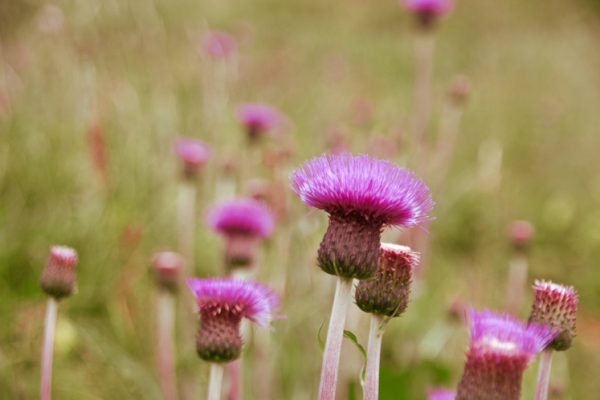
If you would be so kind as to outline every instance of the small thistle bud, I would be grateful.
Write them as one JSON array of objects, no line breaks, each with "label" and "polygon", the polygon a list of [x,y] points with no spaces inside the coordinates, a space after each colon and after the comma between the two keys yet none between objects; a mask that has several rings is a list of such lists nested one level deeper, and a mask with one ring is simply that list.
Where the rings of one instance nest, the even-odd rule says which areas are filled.
[{"label": "small thistle bud", "polygon": [[153,257],[152,264],[156,281],[159,287],[171,291],[175,291],[177,290],[181,274],[183,263],[183,259],[179,254],[172,252],[159,252]]},{"label": "small thistle bud", "polygon": [[182,169],[183,177],[187,179],[194,179],[197,175],[198,171],[203,167],[210,157],[210,149],[206,144],[199,140],[190,138],[179,138],[175,143],[175,152],[182,162]]},{"label": "small thistle bud", "polygon": [[408,303],[413,270],[419,262],[419,256],[408,247],[394,244],[382,243],[381,245],[378,270],[372,278],[360,281],[357,287],[355,297],[357,306],[365,312],[390,317],[397,317],[405,311]]},{"label": "small thistle bud", "polygon": [[225,237],[225,263],[228,268],[245,267],[254,264],[260,241],[270,236],[274,226],[274,219],[270,210],[262,203],[252,199],[240,198],[219,203],[208,211],[206,219],[209,226],[217,233]]},{"label": "small thistle bud", "polygon": [[530,222],[523,220],[517,220],[510,224],[508,228],[508,233],[509,239],[514,249],[521,252],[528,250],[535,234],[535,228]]},{"label": "small thistle bud", "polygon": [[75,289],[76,281],[75,268],[78,261],[77,253],[74,249],[64,246],[52,246],[47,264],[42,273],[40,283],[44,292],[53,297],[59,299],[72,295]]},{"label": "small thistle bud", "polygon": [[429,29],[434,26],[438,19],[452,10],[453,6],[453,0],[404,0],[404,4],[408,10],[415,14],[419,26],[424,29]]},{"label": "small thistle bud", "polygon": [[366,279],[374,275],[378,267],[381,233],[384,227],[392,225],[406,227],[414,226],[428,219],[428,214],[433,204],[428,188],[411,173],[386,161],[372,158],[366,155],[355,156],[346,153],[334,155],[324,155],[307,162],[292,175],[292,188],[301,200],[308,205],[326,211],[329,215],[329,225],[319,248],[318,261],[319,266],[324,272],[346,278]]},{"label": "small thistle bud", "polygon": [[427,394],[427,400],[454,400],[456,396],[456,392],[452,390],[437,388],[433,389],[430,389]]},{"label": "small thistle bud", "polygon": [[465,104],[470,94],[471,90],[471,83],[469,79],[465,76],[457,76],[449,89],[448,95],[453,104],[460,106]]},{"label": "small thistle bud", "polygon": [[240,323],[242,318],[247,318],[261,326],[267,326],[274,317],[274,313],[279,304],[279,297],[267,287],[253,282],[225,278],[225,279],[210,278],[212,279],[189,279],[188,284],[196,298],[200,316],[200,328],[196,340],[197,353],[203,360],[211,362],[228,362],[239,358],[242,347],[242,339],[240,333]]},{"label": "small thistle bud", "polygon": [[549,326],[533,324],[527,325],[509,315],[496,314],[488,311],[478,312],[471,310],[469,314],[471,327],[470,339],[464,371],[458,387],[456,400],[519,400],[523,374],[531,359],[539,352],[544,349],[553,338],[555,334]]},{"label": "small thistle bud", "polygon": [[569,349],[576,334],[576,319],[578,296],[574,288],[560,285],[548,281],[536,280],[533,287],[534,291],[534,298],[530,317],[529,321],[533,323],[546,324],[557,330],[557,335],[548,347],[557,351],[563,351]]},{"label": "small thistle bud", "polygon": [[276,109],[269,105],[258,103],[248,103],[239,105],[237,112],[238,119],[245,129],[248,136],[249,141],[253,143],[257,142],[260,138],[269,133],[272,133],[274,129],[282,125],[284,119],[281,113]]}]

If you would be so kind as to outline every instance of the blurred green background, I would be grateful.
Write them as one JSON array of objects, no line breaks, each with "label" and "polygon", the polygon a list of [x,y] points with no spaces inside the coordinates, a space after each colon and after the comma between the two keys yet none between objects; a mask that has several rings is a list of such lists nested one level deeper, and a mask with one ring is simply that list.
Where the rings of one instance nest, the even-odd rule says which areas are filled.
[{"label": "blurred green background", "polygon": [[[257,164],[234,168],[250,170],[253,176],[283,179],[303,160],[326,151],[328,143],[341,137],[354,152],[374,151],[425,174],[407,153],[412,105],[414,28],[410,16],[396,1],[246,0],[126,0],[72,1],[0,0],[0,325],[0,399],[36,398],[45,298],[37,284],[51,244],[67,244],[79,250],[78,294],[60,304],[53,389],[56,399],[159,399],[160,394],[155,365],[153,326],[154,283],[148,273],[150,256],[157,250],[176,247],[176,206],[178,167],[171,141],[180,134],[201,138],[213,146],[213,157],[199,182],[195,270],[202,276],[221,273],[221,243],[202,223],[202,209],[214,201],[231,160],[244,159],[249,150],[233,113],[237,102],[264,101],[275,105],[290,118],[286,136],[266,143],[267,149],[290,148],[293,156],[274,173]],[[384,338],[381,379],[381,399],[424,399],[428,386],[455,386],[461,374],[468,331],[448,313],[453,303],[503,309],[508,265],[512,254],[505,228],[514,219],[527,219],[536,226],[529,280],[544,278],[575,286],[580,294],[579,335],[572,349],[555,357],[552,381],[557,386],[555,399],[598,400],[600,361],[600,182],[597,153],[600,148],[600,11],[599,1],[521,0],[490,1],[459,0],[454,12],[440,23],[437,33],[432,134],[440,124],[447,90],[457,75],[467,75],[472,85],[453,157],[442,183],[432,188],[437,205],[430,229],[431,251],[406,314],[391,322]],[[264,398],[255,380],[271,374],[269,397],[276,399],[315,398],[321,358],[317,332],[328,316],[334,279],[315,268],[316,248],[326,226],[326,215],[306,210],[290,193],[290,212],[266,247],[259,277],[283,292],[285,320],[277,321],[268,346],[273,373],[246,374],[246,399]],[[201,37],[210,28],[233,33],[239,45],[229,102],[215,123],[208,124],[206,82],[212,81],[210,62],[200,52]],[[203,397],[207,369],[180,341],[179,371],[194,371]],[[350,396],[362,396],[356,380],[362,359],[354,346],[346,345],[342,363],[349,367]],[[532,365],[526,373],[523,398],[531,398],[537,365]],[[105,171],[94,163],[92,153],[99,147],[105,149]],[[365,318],[354,329],[366,347]],[[519,317],[527,319],[530,296],[528,292]],[[249,344],[247,361],[259,357]]]}]

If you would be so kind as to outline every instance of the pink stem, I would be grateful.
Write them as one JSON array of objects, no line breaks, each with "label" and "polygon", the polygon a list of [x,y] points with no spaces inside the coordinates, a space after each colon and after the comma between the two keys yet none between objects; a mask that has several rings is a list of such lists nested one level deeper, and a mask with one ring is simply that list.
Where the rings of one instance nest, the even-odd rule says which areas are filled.
[{"label": "pink stem", "polygon": [[335,398],[337,380],[343,335],[344,328],[348,307],[351,299],[352,283],[351,279],[339,277],[337,282],[335,295],[330,319],[322,366],[319,393],[319,400],[334,400]]},{"label": "pink stem", "polygon": [[207,400],[221,400],[221,393],[223,374],[223,365],[216,363],[210,363],[210,374]]},{"label": "pink stem", "polygon": [[228,400],[240,400],[241,378],[241,360],[239,359],[234,361],[227,364],[227,371],[229,374],[229,379],[230,385],[228,395]]},{"label": "pink stem", "polygon": [[51,400],[51,385],[52,373],[53,353],[55,329],[57,316],[58,303],[56,299],[52,297],[48,298],[45,322],[44,339],[42,351],[41,376],[40,399],[43,400]]},{"label": "pink stem", "polygon": [[381,317],[373,314],[371,317],[367,355],[366,377],[363,389],[363,400],[376,400],[380,397],[378,395],[379,387],[379,380],[380,358],[383,333],[383,321]]},{"label": "pink stem", "polygon": [[552,357],[553,353],[551,349],[546,349],[541,353],[540,358],[537,383],[535,395],[535,400],[547,400],[548,396],[548,391],[550,376]]},{"label": "pink stem", "polygon": [[172,295],[165,290],[161,290],[158,296],[157,303],[157,328],[158,350],[158,365],[162,392],[164,400],[177,400],[177,392],[175,371],[174,364],[174,342],[173,338],[174,318],[174,300]]}]

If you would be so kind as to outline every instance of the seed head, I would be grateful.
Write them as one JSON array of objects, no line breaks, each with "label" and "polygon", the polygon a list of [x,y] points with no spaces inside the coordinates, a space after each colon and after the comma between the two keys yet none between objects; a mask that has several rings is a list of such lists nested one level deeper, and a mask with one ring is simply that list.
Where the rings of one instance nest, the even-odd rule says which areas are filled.
[{"label": "seed head", "polygon": [[576,335],[576,318],[578,299],[577,293],[573,287],[564,286],[547,281],[540,280],[536,280],[533,286],[534,292],[534,299],[530,316],[529,321],[534,323],[547,324],[558,331],[557,335],[549,345],[553,350],[562,351],[566,350],[571,347],[572,341]]},{"label": "seed head", "polygon": [[75,289],[76,281],[75,268],[78,262],[78,257],[76,251],[70,247],[62,246],[51,246],[50,253],[46,266],[43,271],[40,282],[41,286],[45,293],[57,299],[72,295]]}]

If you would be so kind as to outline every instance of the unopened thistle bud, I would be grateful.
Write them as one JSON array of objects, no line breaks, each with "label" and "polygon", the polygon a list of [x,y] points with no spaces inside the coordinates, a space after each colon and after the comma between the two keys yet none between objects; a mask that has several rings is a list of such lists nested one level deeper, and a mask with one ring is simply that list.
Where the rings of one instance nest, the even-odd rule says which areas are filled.
[{"label": "unopened thistle bud", "polygon": [[535,234],[535,229],[533,225],[529,222],[524,220],[517,220],[510,224],[508,228],[508,233],[509,239],[513,247],[516,251],[523,252],[528,250]]},{"label": "unopened thistle bud", "polygon": [[46,266],[43,271],[40,282],[41,286],[45,293],[57,299],[72,295],[75,289],[76,281],[75,268],[79,259],[74,249],[64,246],[51,246],[50,253]]},{"label": "unopened thistle bud", "polygon": [[175,152],[182,162],[182,169],[183,177],[187,179],[193,179],[197,176],[198,172],[206,163],[210,157],[210,148],[206,144],[199,140],[190,138],[179,138],[175,143]]},{"label": "unopened thistle bud", "polygon": [[436,23],[439,18],[452,10],[453,6],[453,0],[404,0],[404,3],[407,9],[415,14],[418,23],[421,28],[429,29]]},{"label": "unopened thistle bud", "polygon": [[540,280],[536,280],[533,287],[534,291],[534,298],[529,322],[547,324],[557,330],[557,335],[548,347],[557,351],[563,351],[569,349],[576,334],[576,318],[578,299],[578,295],[573,287],[559,285],[551,282]]},{"label": "unopened thistle bud", "polygon": [[408,247],[394,244],[382,243],[380,251],[379,268],[372,278],[360,281],[356,289],[355,297],[357,306],[365,312],[390,317],[397,317],[405,311],[408,303],[413,270],[419,262],[419,256]]},{"label": "unopened thistle bud", "polygon": [[200,317],[200,327],[196,341],[197,353],[203,360],[211,362],[228,362],[239,358],[242,347],[242,340],[240,332],[240,323],[242,318],[246,318],[266,328],[269,324],[279,304],[279,297],[267,287],[253,282],[231,279],[189,279],[188,284],[196,298]]},{"label": "unopened thistle bud", "polygon": [[156,281],[159,287],[171,291],[176,291],[178,287],[183,263],[183,259],[179,254],[172,252],[159,252],[153,257],[152,264]]},{"label": "unopened thistle bud", "polygon": [[240,198],[219,203],[209,210],[206,219],[209,226],[217,233],[225,237],[225,263],[228,268],[244,267],[252,265],[255,261],[260,241],[270,236],[274,226],[274,220],[271,212],[263,203],[252,199]]},{"label": "unopened thistle bud", "polygon": [[326,211],[329,215],[329,225],[318,250],[318,265],[324,272],[346,278],[366,279],[374,275],[377,270],[380,253],[380,239],[383,228],[387,226],[410,227],[426,221],[433,204],[428,188],[410,172],[398,167],[387,161],[375,159],[365,155],[356,156],[346,153],[334,155],[324,155],[307,162],[292,174],[292,189],[305,204]]},{"label": "unopened thistle bud", "polygon": [[471,310],[469,314],[471,327],[470,340],[464,372],[458,387],[456,400],[519,400],[521,390],[522,376],[530,361],[537,353],[544,349],[553,338],[555,334],[549,326],[534,324],[527,325],[507,314],[496,314],[488,311],[478,312]]}]

